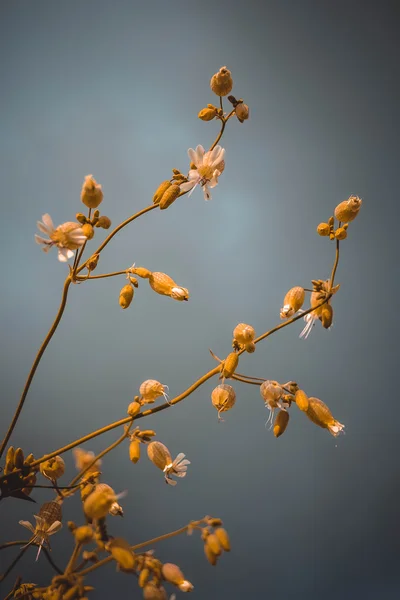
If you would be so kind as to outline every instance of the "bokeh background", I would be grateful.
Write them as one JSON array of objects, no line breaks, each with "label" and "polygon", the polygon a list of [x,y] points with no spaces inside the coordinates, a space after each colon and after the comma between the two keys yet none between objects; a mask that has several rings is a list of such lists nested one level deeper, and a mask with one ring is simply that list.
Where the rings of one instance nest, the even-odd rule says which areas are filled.
[{"label": "bokeh background", "polygon": [[[334,300],[335,320],[330,332],[316,326],[307,341],[299,340],[300,322],[259,344],[255,354],[242,356],[239,372],[283,381],[295,380],[310,394],[324,399],[347,432],[336,440],[293,408],[288,430],[278,441],[264,425],[268,415],[257,388],[236,383],[237,404],[220,424],[209,397],[218,380],[209,381],[182,403],[139,424],[154,429],[173,454],[183,451],[191,461],[187,477],[171,489],[144,453],[137,466],[129,462],[126,442],[103,461],[103,479],[117,491],[127,490],[124,519],[113,518],[108,530],[135,543],[173,530],[206,514],[222,517],[232,539],[232,552],[223,556],[215,568],[206,563],[200,538],[183,536],[154,546],[160,560],[178,563],[195,586],[194,598],[209,599],[267,597],[275,600],[392,599],[399,597],[398,348],[398,105],[398,3],[386,1],[226,1],[212,2],[71,0],[67,2],[6,0],[0,5],[1,136],[0,141],[1,198],[1,434],[6,431],[31,364],[57,310],[67,268],[58,262],[55,249],[46,256],[35,243],[36,221],[47,211],[58,224],[72,219],[83,208],[78,197],[84,176],[92,172],[104,188],[102,210],[116,224],[150,203],[157,184],[170,176],[172,167],[188,170],[187,148],[211,144],[218,132],[217,123],[199,121],[197,111],[216,100],[209,87],[210,77],[224,64],[233,71],[234,94],[249,103],[252,118],[243,125],[232,119],[223,137],[227,167],[208,204],[199,190],[164,211],[152,211],[118,235],[100,258],[98,273],[124,269],[133,263],[167,273],[191,292],[186,304],[156,295],[143,280],[128,311],[122,311],[117,302],[123,276],[72,287],[64,317],[40,365],[12,442],[38,457],[121,417],[142,381],[151,377],[169,385],[171,396],[177,395],[215,364],[207,349],[223,356],[230,351],[232,331],[238,322],[250,322],[259,334],[277,325],[283,296],[292,285],[310,286],[310,279],[329,277],[335,245],[315,234],[317,224],[328,219],[336,205],[353,193],[363,197],[363,207],[344,242],[337,280],[342,286]],[[109,565],[88,579],[96,588],[93,598],[141,598],[136,580]],[[33,520],[34,505],[5,499],[0,505],[1,541],[27,537],[18,519]],[[31,550],[2,587],[1,598],[7,594],[17,574],[43,585],[52,575],[44,556],[36,564]],[[64,566],[73,546],[67,527],[52,539],[54,561]],[[121,434],[117,429],[83,446],[98,453]],[[64,518],[83,522],[77,497],[64,505]],[[71,455],[65,455],[68,470],[61,483],[66,483],[75,472]],[[2,550],[0,557],[3,570],[17,551]],[[52,497],[43,490],[35,491],[38,505]],[[97,229],[93,250],[106,234]]]}]

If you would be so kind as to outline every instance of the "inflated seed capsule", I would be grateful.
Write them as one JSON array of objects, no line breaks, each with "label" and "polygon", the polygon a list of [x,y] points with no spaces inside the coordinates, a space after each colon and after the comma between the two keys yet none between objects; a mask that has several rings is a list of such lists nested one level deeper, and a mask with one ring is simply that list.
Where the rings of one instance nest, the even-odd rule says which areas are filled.
[{"label": "inflated seed capsule", "polygon": [[246,352],[250,353],[254,353],[256,349],[256,344],[253,342],[251,342],[247,344],[246,343],[244,347]]},{"label": "inflated seed capsule", "polygon": [[347,238],[347,232],[345,228],[341,227],[339,227],[335,232],[335,238],[338,240],[343,240]]},{"label": "inflated seed capsule", "polygon": [[159,202],[159,206],[161,210],[168,208],[178,197],[180,194],[180,186],[175,184],[173,184],[166,190],[162,196],[162,197]]},{"label": "inflated seed capsule", "polygon": [[309,404],[309,400],[308,397],[304,391],[299,389],[295,393],[295,401],[297,406],[301,411],[306,412],[307,412]]},{"label": "inflated seed capsule", "polygon": [[124,539],[119,537],[115,537],[109,541],[106,548],[111,554],[114,559],[122,568],[127,570],[135,568],[135,556],[130,548],[129,543]]},{"label": "inflated seed capsule", "polygon": [[103,194],[101,185],[96,182],[92,175],[85,176],[85,178],[81,192],[81,200],[87,207],[92,208],[97,208],[103,199]]},{"label": "inflated seed capsule", "polygon": [[239,359],[239,355],[235,352],[231,352],[226,358],[221,365],[221,373],[223,378],[231,378],[234,373],[238,365]]},{"label": "inflated seed capsule", "polygon": [[289,420],[289,413],[285,410],[280,410],[276,418],[273,429],[273,434],[274,432],[275,437],[280,437],[285,431],[287,427]]},{"label": "inflated seed capsule", "polygon": [[280,311],[280,318],[283,319],[288,318],[294,315],[302,306],[304,302],[305,296],[305,290],[300,286],[295,286],[288,291],[284,297],[283,306]]},{"label": "inflated seed capsule", "polygon": [[127,413],[132,417],[134,417],[140,412],[141,406],[139,402],[135,401],[131,403],[130,403],[128,407]]},{"label": "inflated seed capsule", "polygon": [[164,563],[161,570],[163,578],[170,583],[178,586],[183,583],[185,579],[183,574],[180,568],[176,564],[170,563]]},{"label": "inflated seed capsule", "polygon": [[218,72],[212,76],[210,83],[210,87],[215,94],[219,96],[225,96],[231,92],[233,86],[233,82],[231,72],[224,65]]},{"label": "inflated seed capsule", "polygon": [[94,230],[93,226],[89,223],[87,223],[83,225],[82,226],[81,230],[82,228],[83,233],[88,240],[92,239],[94,236]]},{"label": "inflated seed capsule", "polygon": [[175,283],[173,279],[164,273],[158,272],[152,272],[149,277],[149,283],[152,289],[159,294],[169,296],[174,299],[179,301],[188,300],[189,296],[189,293],[187,289],[179,286]]},{"label": "inflated seed capsule", "polygon": [[203,108],[198,114],[198,118],[204,121],[210,121],[214,119],[216,115],[216,109],[207,107],[208,108]]},{"label": "inflated seed capsule", "polygon": [[340,432],[344,429],[344,425],[335,420],[330,410],[326,404],[318,398],[310,397],[309,400],[309,405],[308,409],[306,413],[309,419],[319,426],[323,428],[327,428],[334,437],[340,434]]},{"label": "inflated seed capsule", "polygon": [[134,294],[134,289],[131,284],[127,284],[121,289],[119,297],[119,304],[121,308],[125,309],[129,307],[132,301]]},{"label": "inflated seed capsule", "polygon": [[223,528],[218,526],[215,530],[215,534],[223,550],[229,552],[231,548],[230,543],[229,537],[227,531]]},{"label": "inflated seed capsule", "polygon": [[255,332],[254,328],[250,325],[243,323],[239,323],[233,331],[233,336],[236,341],[240,344],[244,345],[254,341],[255,336]]},{"label": "inflated seed capsule", "polygon": [[350,196],[347,200],[342,202],[336,207],[334,212],[336,219],[340,222],[347,223],[354,220],[358,214],[362,204],[362,200],[357,196]]},{"label": "inflated seed capsule", "polygon": [[84,526],[81,526],[74,529],[74,536],[77,543],[84,544],[89,543],[93,538],[94,533],[92,528],[88,525]]},{"label": "inflated seed capsule", "polygon": [[156,466],[161,470],[164,470],[165,467],[173,462],[171,455],[167,447],[159,441],[154,441],[149,443],[147,447],[147,452],[148,456],[152,463]]},{"label": "inflated seed capsule", "polygon": [[168,401],[168,396],[166,392],[168,386],[161,384],[158,380],[147,379],[140,385],[139,392],[142,399],[145,403],[154,403],[155,399],[162,396]]},{"label": "inflated seed capsule", "polygon": [[143,600],[168,600],[167,592],[163,586],[158,586],[154,583],[150,581],[143,589]]},{"label": "inflated seed capsule", "polygon": [[321,236],[329,236],[330,231],[330,227],[328,223],[326,223],[322,222],[324,223],[320,223],[317,228],[317,233]]},{"label": "inflated seed capsule", "polygon": [[170,180],[165,180],[160,184],[155,193],[153,197],[153,203],[157,205],[160,201],[163,195],[166,191],[171,185],[171,184]]},{"label": "inflated seed capsule", "polygon": [[236,395],[235,391],[233,387],[227,384],[220,384],[212,391],[211,396],[213,406],[218,410],[218,413],[224,412],[230,410],[234,406],[236,399]]},{"label": "inflated seed capsule", "polygon": [[134,439],[130,442],[129,451],[129,456],[131,461],[135,464],[137,463],[140,458],[140,443],[139,441]]}]

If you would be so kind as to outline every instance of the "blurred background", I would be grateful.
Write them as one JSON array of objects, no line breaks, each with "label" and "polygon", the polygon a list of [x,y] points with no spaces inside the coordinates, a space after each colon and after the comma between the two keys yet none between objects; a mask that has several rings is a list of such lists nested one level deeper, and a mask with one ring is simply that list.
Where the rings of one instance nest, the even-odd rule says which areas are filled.
[{"label": "blurred background", "polygon": [[[334,299],[334,326],[327,332],[318,324],[306,341],[299,339],[302,321],[261,342],[254,354],[241,357],[239,372],[283,381],[294,380],[310,395],[323,399],[347,432],[335,439],[293,407],[287,433],[277,440],[265,426],[268,415],[257,387],[234,383],[238,401],[221,424],[209,396],[218,379],[208,381],[182,403],[139,423],[153,429],[174,455],[183,451],[191,462],[187,476],[172,489],[143,452],[138,465],[129,462],[127,441],[103,460],[103,479],[117,491],[127,490],[123,518],[110,518],[109,533],[137,543],[178,528],[207,514],[223,518],[233,549],[210,567],[198,535],[177,537],[153,547],[161,561],[177,563],[195,587],[192,597],[211,600],[267,597],[275,600],[390,599],[399,598],[399,498],[397,381],[398,369],[398,103],[398,2],[345,1],[184,2],[174,1],[93,0],[60,2],[3,1],[0,11],[1,91],[0,167],[2,187],[1,284],[1,435],[5,434],[35,355],[57,311],[67,267],[59,262],[54,248],[47,256],[35,243],[36,221],[48,211],[56,224],[76,219],[84,176],[90,173],[103,185],[104,201],[100,208],[116,224],[151,203],[157,184],[171,176],[171,168],[188,169],[187,149],[201,143],[208,148],[218,134],[218,123],[198,120],[199,109],[218,100],[209,87],[210,77],[224,64],[233,72],[233,94],[250,105],[250,119],[242,124],[232,118],[221,142],[226,149],[226,168],[208,203],[199,189],[164,211],[154,210],[122,231],[103,252],[96,273],[124,270],[134,263],[168,274],[190,291],[190,301],[183,304],[158,295],[142,280],[130,308],[124,312],[117,303],[123,276],[88,283],[71,288],[65,315],[41,363],[11,442],[38,457],[122,417],[143,380],[151,378],[168,385],[173,398],[215,365],[208,348],[222,357],[230,351],[233,328],[240,322],[251,323],[258,335],[278,324],[283,297],[290,287],[329,277],[334,257],[334,244],[316,234],[317,224],[328,219],[337,204],[356,193],[364,203],[343,244],[337,278],[342,287]],[[0,503],[1,542],[28,537],[18,520],[30,520],[51,493],[36,490],[37,506],[9,498]],[[108,566],[87,578],[96,588],[93,598],[143,597],[135,579]],[[1,598],[7,595],[18,575],[45,586],[53,575],[44,556],[37,563],[32,549],[2,585]],[[54,562],[64,568],[72,550],[72,537],[65,526],[52,540]],[[83,446],[98,453],[122,434],[115,430]],[[78,497],[64,504],[64,519],[83,523]],[[76,472],[71,454],[66,454],[67,471],[60,483],[66,484]],[[0,551],[2,571],[17,553],[15,548]],[[99,229],[89,247],[93,251],[107,234]]]}]

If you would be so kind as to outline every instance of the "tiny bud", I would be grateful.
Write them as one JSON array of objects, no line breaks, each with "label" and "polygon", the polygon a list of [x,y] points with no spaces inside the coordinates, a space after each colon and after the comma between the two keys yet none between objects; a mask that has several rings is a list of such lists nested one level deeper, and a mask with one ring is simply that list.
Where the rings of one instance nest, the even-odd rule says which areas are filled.
[{"label": "tiny bud", "polygon": [[232,107],[236,107],[236,106],[238,103],[236,99],[233,95],[229,95],[227,99],[228,99],[228,101],[234,106]]},{"label": "tiny bud", "polygon": [[198,114],[198,118],[204,121],[210,121],[214,119],[216,115],[216,110],[213,106],[213,108],[203,108]]},{"label": "tiny bud", "polygon": [[140,412],[141,405],[138,402],[134,401],[135,402],[130,403],[127,411],[129,416],[134,417]]},{"label": "tiny bud", "polygon": [[190,170],[196,170],[197,168],[196,164],[192,162],[190,164]]},{"label": "tiny bud", "polygon": [[280,410],[276,418],[273,430],[275,437],[280,437],[285,431],[287,427],[289,420],[289,413],[285,410]]},{"label": "tiny bud", "polygon": [[317,228],[317,233],[321,236],[328,236],[330,232],[330,227],[328,223],[323,223],[320,223]]},{"label": "tiny bud", "polygon": [[103,194],[101,185],[96,182],[92,175],[85,176],[85,178],[81,193],[81,200],[87,207],[92,208],[97,208],[103,200]]},{"label": "tiny bud", "polygon": [[86,237],[89,240],[93,238],[94,236],[94,231],[93,226],[89,223],[85,223],[87,224],[82,225],[82,229],[83,233]]},{"label": "tiny bud", "polygon": [[246,352],[250,353],[254,353],[256,349],[256,344],[253,342],[249,342],[251,343],[245,344],[244,349],[245,347]]},{"label": "tiny bud", "polygon": [[161,198],[159,202],[159,206],[161,210],[168,208],[178,197],[180,193],[180,186],[175,184],[169,187],[164,193]]},{"label": "tiny bud", "polygon": [[67,527],[69,531],[73,533],[76,529],[77,528],[76,524],[72,521],[68,521],[67,523]]},{"label": "tiny bud", "polygon": [[173,168],[172,171],[174,175],[178,175],[181,174],[180,170],[175,168]]},{"label": "tiny bud", "polygon": [[99,254],[95,254],[89,258],[87,263],[87,267],[89,271],[94,271],[97,266],[99,259],[100,255]]},{"label": "tiny bud", "polygon": [[343,227],[339,227],[341,228],[336,229],[335,234],[335,238],[338,240],[343,240],[347,238],[347,232],[345,228]]},{"label": "tiny bud", "polygon": [[15,451],[14,458],[14,464],[16,469],[19,469],[23,467],[24,461],[24,454],[22,449],[21,448],[17,448]]},{"label": "tiny bud", "polygon": [[169,180],[165,180],[160,184],[155,193],[153,197],[153,202],[154,204],[158,204],[166,190],[171,186],[171,184]]},{"label": "tiny bud", "polygon": [[129,544],[125,539],[116,537],[109,541],[106,548],[111,554],[116,561],[122,568],[127,570],[135,568],[135,556],[130,548]]},{"label": "tiny bud", "polygon": [[104,216],[99,217],[97,222],[96,223],[96,227],[98,228],[109,229],[111,225],[111,221],[108,216],[102,215]]},{"label": "tiny bud", "polygon": [[80,213],[77,213],[76,215],[76,219],[79,223],[84,224],[87,222],[87,218],[84,214]]},{"label": "tiny bud", "polygon": [[138,581],[139,587],[144,588],[146,585],[150,576],[150,570],[147,568],[145,568],[141,570]]},{"label": "tiny bud", "polygon": [[84,544],[89,543],[93,538],[93,531],[91,527],[89,526],[80,526],[74,530],[74,536],[77,543]]},{"label": "tiny bud", "polygon": [[231,548],[228,534],[225,529],[221,528],[223,527],[219,527],[215,530],[215,534],[223,550],[229,552]]},{"label": "tiny bud", "polygon": [[127,284],[121,289],[119,297],[119,303],[122,308],[125,309],[129,307],[132,301],[134,294],[134,289],[131,284]]},{"label": "tiny bud", "polygon": [[142,278],[148,279],[151,277],[152,273],[147,269],[143,267],[134,267],[130,269],[130,273],[131,272],[137,275]]},{"label": "tiny bud", "polygon": [[231,91],[233,86],[233,81],[231,75],[231,73],[226,66],[220,69],[219,72],[213,75],[210,82],[210,86],[213,92],[218,96],[224,96],[228,95]]},{"label": "tiny bud", "polygon": [[331,305],[330,304],[326,304],[322,306],[320,317],[319,317],[324,328],[327,329],[332,325],[333,317],[333,309]]},{"label": "tiny bud", "polygon": [[131,461],[135,464],[139,461],[140,457],[140,443],[138,440],[134,440],[130,442],[129,451],[129,456]]},{"label": "tiny bud", "polygon": [[235,113],[240,123],[241,122],[242,123],[249,118],[249,107],[245,104],[242,102],[237,104],[235,109]]},{"label": "tiny bud", "polygon": [[206,540],[206,544],[215,556],[219,556],[222,552],[221,544],[220,543],[218,538],[216,534],[213,533],[208,536]]}]

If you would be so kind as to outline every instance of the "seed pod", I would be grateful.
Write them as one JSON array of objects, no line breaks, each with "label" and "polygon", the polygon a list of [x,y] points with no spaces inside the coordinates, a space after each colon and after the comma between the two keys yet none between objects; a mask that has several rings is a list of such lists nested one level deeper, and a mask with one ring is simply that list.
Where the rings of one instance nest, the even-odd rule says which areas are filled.
[{"label": "seed pod", "polygon": [[98,254],[94,254],[93,256],[89,258],[87,263],[87,267],[89,271],[94,271],[97,266],[99,259],[100,255]]},{"label": "seed pod", "polygon": [[107,551],[109,551],[118,564],[125,570],[132,569],[135,567],[135,556],[130,548],[129,543],[125,539],[118,537],[111,539],[107,546]]},{"label": "seed pod", "polygon": [[101,185],[96,182],[92,175],[89,175],[85,177],[81,193],[81,200],[87,207],[92,208],[97,208],[103,200],[103,194]]},{"label": "seed pod", "polygon": [[75,540],[77,543],[84,544],[91,542],[93,538],[94,533],[92,527],[91,527],[87,525],[85,526],[81,526],[77,528],[74,530],[74,534]]},{"label": "seed pod", "polygon": [[140,402],[133,401],[135,402],[130,403],[128,407],[127,413],[132,417],[134,417],[140,412],[141,406],[139,403]]},{"label": "seed pod", "polygon": [[328,223],[326,223],[322,222],[324,223],[320,223],[317,228],[317,233],[321,236],[329,236],[330,231],[330,227]]},{"label": "seed pod", "polygon": [[147,445],[147,453],[149,458],[153,463],[153,464],[163,471],[167,464],[168,465],[172,463],[172,459],[169,451],[167,447],[159,441],[154,441]]},{"label": "seed pod", "polygon": [[164,273],[159,272],[155,272],[150,275],[149,279],[149,283],[152,289],[159,294],[168,296],[179,301],[188,300],[189,296],[189,293],[187,289],[179,286],[169,276]]},{"label": "seed pod", "polygon": [[129,307],[132,301],[134,294],[134,289],[131,284],[127,284],[121,289],[119,297],[119,304],[121,308],[125,309]]},{"label": "seed pod", "polygon": [[17,448],[15,451],[14,458],[14,464],[16,469],[19,469],[23,467],[24,461],[24,456],[23,451],[21,448]]},{"label": "seed pod", "polygon": [[347,238],[347,232],[345,228],[341,227],[339,227],[335,232],[335,238],[338,240],[343,240]]},{"label": "seed pod", "polygon": [[140,443],[139,441],[135,439],[131,441],[129,448],[129,456],[131,461],[135,464],[137,463],[140,458]]},{"label": "seed pod", "polygon": [[280,318],[283,319],[293,316],[302,306],[304,302],[305,296],[305,290],[299,286],[295,286],[289,290],[286,294],[283,302],[283,306],[280,312]]},{"label": "seed pod", "polygon": [[221,96],[225,96],[231,92],[233,85],[233,81],[231,76],[231,72],[225,67],[220,68],[219,72],[213,75],[210,82],[210,86],[212,90],[216,95]]},{"label": "seed pod", "polygon": [[227,384],[220,384],[212,391],[211,396],[213,406],[217,409],[219,413],[227,411],[233,407],[235,403],[236,399],[236,394],[234,388]]},{"label": "seed pod", "polygon": [[235,352],[231,352],[226,358],[221,365],[221,372],[223,378],[231,378],[234,373],[238,365],[239,359],[239,355]]},{"label": "seed pod", "polygon": [[236,106],[235,109],[235,113],[240,123],[242,123],[249,118],[249,107],[245,104],[243,102],[239,102]]},{"label": "seed pod", "polygon": [[217,557],[211,550],[209,546],[208,546],[206,542],[204,545],[204,550],[206,557],[208,561],[211,565],[215,566],[217,562]]},{"label": "seed pod", "polygon": [[159,206],[162,210],[167,208],[177,199],[180,194],[180,186],[175,184],[169,187],[164,193],[159,203]]},{"label": "seed pod", "polygon": [[164,563],[161,570],[163,578],[170,583],[178,586],[183,583],[185,579],[183,574],[179,567],[172,563]]},{"label": "seed pod", "polygon": [[308,409],[306,413],[309,419],[319,426],[323,428],[327,428],[334,437],[340,434],[340,432],[344,429],[344,425],[335,420],[327,405],[318,398],[310,397],[309,400],[309,405]]},{"label": "seed pod", "polygon": [[221,527],[219,527],[215,529],[215,534],[223,550],[229,552],[231,548],[230,543],[229,537],[227,531]]},{"label": "seed pod", "polygon": [[210,121],[214,119],[216,115],[216,111],[215,107],[211,108],[207,107],[208,108],[203,108],[198,114],[198,118],[199,118],[204,121]]},{"label": "seed pod", "polygon": [[15,467],[14,458],[15,454],[15,450],[13,446],[10,446],[7,451],[6,457],[6,461],[4,470],[5,474],[7,474],[13,471]]},{"label": "seed pod", "polygon": [[138,583],[141,588],[144,588],[150,576],[150,570],[147,568],[143,568],[145,569],[142,569],[139,576]]},{"label": "seed pod", "polygon": [[245,347],[246,352],[250,353],[254,353],[256,349],[256,344],[253,342],[249,342],[251,343],[245,344],[244,349]]},{"label": "seed pod", "polygon": [[336,207],[334,212],[336,219],[340,222],[347,223],[354,220],[358,214],[362,204],[362,200],[357,196],[350,196],[347,200],[342,202]]},{"label": "seed pod", "polygon": [[323,326],[325,329],[329,329],[332,324],[333,318],[333,309],[331,305],[329,304],[323,304],[321,312],[320,317],[319,317],[321,321]]},{"label": "seed pod", "polygon": [[156,586],[153,582],[149,582],[143,589],[143,600],[168,600],[168,597],[165,588],[161,586],[160,587]]},{"label": "seed pod", "polygon": [[235,328],[233,332],[233,337],[239,344],[243,345],[252,343],[255,337],[255,332],[254,328],[250,325],[242,323],[239,323]]},{"label": "seed pod", "polygon": [[276,418],[273,430],[274,435],[278,438],[279,437],[284,433],[287,427],[289,420],[289,413],[285,410],[280,410]]},{"label": "seed pod", "polygon": [[165,180],[160,184],[155,193],[153,197],[153,203],[157,205],[160,201],[163,195],[166,191],[171,185],[171,183],[169,180]]},{"label": "seed pod", "polygon": [[213,533],[208,536],[207,537],[206,542],[205,542],[208,547],[215,556],[219,556],[222,552],[222,549],[218,538],[216,534]]},{"label": "seed pod", "polygon": [[101,483],[96,485],[94,491],[84,500],[83,509],[86,516],[91,520],[95,519],[98,520],[106,517],[113,503],[117,501],[117,497],[113,489],[109,485]]},{"label": "seed pod", "polygon": [[295,393],[295,401],[297,406],[301,411],[306,412],[307,412],[309,404],[309,400],[308,397],[304,391],[299,389]]},{"label": "seed pod", "polygon": [[111,225],[111,221],[108,216],[103,215],[102,217],[101,215],[96,223],[96,227],[98,228],[109,229]]},{"label": "seed pod", "polygon": [[277,381],[270,380],[266,380],[261,384],[260,389],[260,393],[265,402],[271,404],[271,406],[277,406],[277,402],[279,401],[283,394],[283,389]]},{"label": "seed pod", "polygon": [[155,399],[162,396],[166,397],[166,393],[165,390],[169,388],[156,380],[149,379],[144,381],[140,386],[139,391],[143,401],[146,403],[154,403]]},{"label": "seed pod", "polygon": [[65,463],[61,456],[58,455],[40,464],[40,472],[47,478],[51,480],[56,480],[64,474],[65,470]]}]

